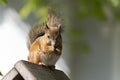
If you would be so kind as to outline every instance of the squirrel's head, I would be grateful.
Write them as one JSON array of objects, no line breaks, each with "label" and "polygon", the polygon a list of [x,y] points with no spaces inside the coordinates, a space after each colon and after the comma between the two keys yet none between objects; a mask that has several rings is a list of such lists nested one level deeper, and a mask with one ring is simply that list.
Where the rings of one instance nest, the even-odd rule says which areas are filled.
[{"label": "squirrel's head", "polygon": [[44,35],[46,39],[46,43],[48,46],[52,46],[52,47],[56,48],[56,41],[57,41],[59,36],[60,36],[61,25],[59,23],[59,25],[54,27],[50,27],[46,25],[45,30],[45,34]]}]

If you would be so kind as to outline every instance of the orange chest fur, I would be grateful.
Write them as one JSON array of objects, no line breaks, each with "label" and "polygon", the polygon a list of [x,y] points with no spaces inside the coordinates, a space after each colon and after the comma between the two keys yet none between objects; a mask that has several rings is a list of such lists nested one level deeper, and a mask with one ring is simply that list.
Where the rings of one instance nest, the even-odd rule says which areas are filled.
[{"label": "orange chest fur", "polygon": [[43,54],[50,53],[48,52],[53,51],[54,47],[53,46],[49,46],[45,44],[42,43],[45,43],[41,41],[41,42],[38,40],[36,41],[32,44],[30,48],[30,52],[35,52],[40,54],[41,51]]}]

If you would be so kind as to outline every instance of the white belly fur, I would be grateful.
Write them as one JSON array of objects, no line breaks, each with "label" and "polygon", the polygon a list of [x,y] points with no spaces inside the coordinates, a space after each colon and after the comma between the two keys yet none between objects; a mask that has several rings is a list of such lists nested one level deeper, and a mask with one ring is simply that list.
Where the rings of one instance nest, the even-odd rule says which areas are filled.
[{"label": "white belly fur", "polygon": [[54,54],[56,53],[52,53],[45,55],[47,54],[40,53],[40,58],[42,62],[46,65],[55,65],[60,56],[61,55]]}]

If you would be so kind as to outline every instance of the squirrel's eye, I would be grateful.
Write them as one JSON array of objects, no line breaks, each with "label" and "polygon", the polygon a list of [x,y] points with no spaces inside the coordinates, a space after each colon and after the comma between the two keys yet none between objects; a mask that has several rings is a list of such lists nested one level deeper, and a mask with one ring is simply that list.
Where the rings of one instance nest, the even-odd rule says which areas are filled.
[{"label": "squirrel's eye", "polygon": [[50,35],[46,36],[49,38],[50,38]]}]

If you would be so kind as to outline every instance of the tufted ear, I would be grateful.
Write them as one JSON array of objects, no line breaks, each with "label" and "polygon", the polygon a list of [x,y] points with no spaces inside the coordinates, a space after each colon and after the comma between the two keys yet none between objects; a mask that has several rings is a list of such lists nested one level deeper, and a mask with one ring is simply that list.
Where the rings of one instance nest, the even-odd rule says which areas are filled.
[{"label": "tufted ear", "polygon": [[59,24],[58,27],[59,30],[61,30],[61,24]]},{"label": "tufted ear", "polygon": [[46,31],[47,30],[49,29],[49,28],[47,24],[45,26]]},{"label": "tufted ear", "polygon": [[59,24],[58,27],[59,29],[61,26],[61,24]]}]

